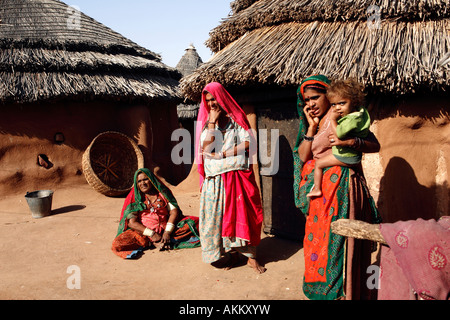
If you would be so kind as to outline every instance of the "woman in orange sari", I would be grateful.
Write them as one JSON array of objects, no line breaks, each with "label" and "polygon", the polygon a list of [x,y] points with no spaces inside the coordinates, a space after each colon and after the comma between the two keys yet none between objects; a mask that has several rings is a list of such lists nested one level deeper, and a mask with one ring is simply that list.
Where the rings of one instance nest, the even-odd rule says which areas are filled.
[{"label": "woman in orange sari", "polygon": [[344,237],[331,233],[330,223],[341,218],[362,220],[371,223],[380,223],[380,216],[367,188],[361,165],[355,168],[334,166],[324,170],[322,186],[323,196],[311,199],[306,196],[314,185],[314,166],[315,160],[332,153],[332,146],[347,146],[366,153],[379,151],[380,145],[372,132],[367,139],[353,138],[341,140],[333,133],[329,119],[332,110],[325,93],[331,81],[323,75],[314,75],[304,80],[298,88],[298,110],[300,118],[300,127],[293,155],[294,159],[294,192],[296,205],[306,216],[304,245],[305,267],[303,290],[307,298],[320,300],[349,299],[369,299],[371,294],[366,286],[367,268],[370,264],[371,242],[348,238],[347,242]]}]

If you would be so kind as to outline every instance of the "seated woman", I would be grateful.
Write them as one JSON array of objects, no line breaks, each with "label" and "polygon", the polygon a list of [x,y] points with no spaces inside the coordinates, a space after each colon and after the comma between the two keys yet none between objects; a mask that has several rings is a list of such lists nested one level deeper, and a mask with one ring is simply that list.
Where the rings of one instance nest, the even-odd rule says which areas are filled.
[{"label": "seated woman", "polygon": [[112,251],[117,255],[125,259],[131,259],[139,257],[144,250],[153,247],[156,243],[161,250],[169,249],[172,247],[176,249],[183,248],[191,248],[200,246],[200,242],[198,228],[198,217],[191,216],[183,217],[176,200],[171,192],[164,184],[159,181],[149,169],[143,168],[136,171],[134,178],[134,186],[127,197],[123,207],[117,235],[112,244]]}]

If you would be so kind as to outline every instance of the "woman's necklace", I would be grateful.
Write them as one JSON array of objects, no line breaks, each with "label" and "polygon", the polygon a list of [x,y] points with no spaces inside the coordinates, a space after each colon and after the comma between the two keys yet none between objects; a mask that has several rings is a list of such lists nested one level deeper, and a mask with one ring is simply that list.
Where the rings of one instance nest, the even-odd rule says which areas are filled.
[{"label": "woman's necklace", "polygon": [[[156,210],[155,207],[159,209],[161,206],[162,205],[158,202],[161,202],[161,200],[158,195],[153,195],[155,196],[154,200],[152,200],[149,198],[151,197],[146,195],[147,203],[149,208],[152,213]],[[157,204],[155,206],[155,203],[159,203]]]}]

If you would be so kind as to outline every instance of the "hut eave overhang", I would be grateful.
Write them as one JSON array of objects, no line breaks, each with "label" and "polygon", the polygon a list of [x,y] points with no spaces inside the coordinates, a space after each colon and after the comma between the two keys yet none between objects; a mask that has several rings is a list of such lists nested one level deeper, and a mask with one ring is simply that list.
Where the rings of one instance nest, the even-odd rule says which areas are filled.
[{"label": "hut eave overhang", "polygon": [[378,16],[383,20],[418,22],[430,20],[450,19],[450,0],[410,0],[406,1],[376,0],[356,0],[352,1],[332,0],[325,1],[317,0],[240,0],[231,6],[235,8],[234,14],[223,20],[221,24],[212,30],[206,44],[214,53],[219,51],[248,32],[260,28],[274,26],[290,22],[305,23],[316,21],[321,22],[338,22],[367,21]]},{"label": "hut eave overhang", "polygon": [[419,90],[423,87],[439,91],[447,90],[450,85],[450,65],[442,66],[437,62],[450,51],[449,19],[421,22],[420,26],[416,23],[392,21],[383,21],[379,29],[368,29],[366,22],[359,21],[340,23],[322,22],[290,23],[257,29],[247,33],[214,55],[212,59],[193,74],[182,79],[181,86],[184,94],[191,99],[198,101],[199,93],[208,82],[217,81],[229,86],[241,86],[253,84],[261,84],[287,86],[296,85],[309,75],[319,73],[326,74],[331,78],[356,78],[367,86],[383,92],[401,94]]}]

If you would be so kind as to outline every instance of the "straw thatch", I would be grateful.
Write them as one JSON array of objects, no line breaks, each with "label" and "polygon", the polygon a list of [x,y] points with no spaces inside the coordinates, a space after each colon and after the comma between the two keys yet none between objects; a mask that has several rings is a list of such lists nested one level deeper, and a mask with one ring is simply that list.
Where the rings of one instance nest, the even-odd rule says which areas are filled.
[{"label": "straw thatch", "polygon": [[[186,52],[177,64],[176,68],[183,76],[187,76],[191,74],[203,64],[202,60],[193,44],[192,44],[185,50]],[[177,105],[177,112],[179,119],[193,119],[197,118],[199,107],[199,105],[189,100],[185,99],[184,103]]]},{"label": "straw thatch", "polygon": [[[198,99],[202,88],[210,81],[218,81],[228,86],[269,85],[294,86],[307,76],[316,73],[323,73],[332,78],[343,78],[354,77],[372,89],[399,94],[425,88],[440,91],[445,90],[450,84],[450,65],[437,64],[450,50],[450,0],[412,0],[408,1],[366,0],[343,1],[331,0],[327,1],[307,0],[259,0],[249,7],[231,16],[211,32],[211,36],[207,43],[212,50],[218,51],[212,59],[193,74],[183,79],[181,85],[183,92],[192,99]],[[381,18],[380,29],[368,28],[367,7],[374,4],[380,6]]]},{"label": "straw thatch", "polygon": [[177,114],[179,119],[196,119],[198,115],[199,108],[199,104],[191,103],[192,104],[186,103],[188,104],[179,104],[177,107]]},{"label": "straw thatch", "polygon": [[230,5],[233,13],[237,13],[249,7],[254,3],[258,1],[259,0],[234,0]]},{"label": "straw thatch", "polygon": [[[368,12],[368,8],[373,5],[379,6],[382,19],[401,20],[409,22],[450,18],[450,1],[446,0],[354,0],[350,1],[334,0],[260,0],[258,1],[238,1],[243,3],[235,14],[227,19],[212,31],[207,44],[213,51],[217,52],[249,31],[259,28],[270,26],[279,25],[283,23],[296,22],[302,23],[314,21],[342,22],[347,21],[366,21],[373,11]],[[252,5],[247,9],[245,3]]]},{"label": "straw thatch", "polygon": [[0,8],[0,79],[0,99],[1,103],[14,102],[29,102],[66,97],[77,98],[96,97],[132,100],[137,99],[152,100],[156,99],[179,100],[180,96],[177,90],[178,81],[181,77],[178,71],[163,64],[160,56],[140,46],[89,17],[72,9],[62,2],[55,0],[2,0]]},{"label": "straw thatch", "polygon": [[203,62],[196,49],[192,43],[185,51],[187,51],[185,53],[178,63],[176,67],[177,70],[184,76],[191,74],[199,67],[203,64]]}]

